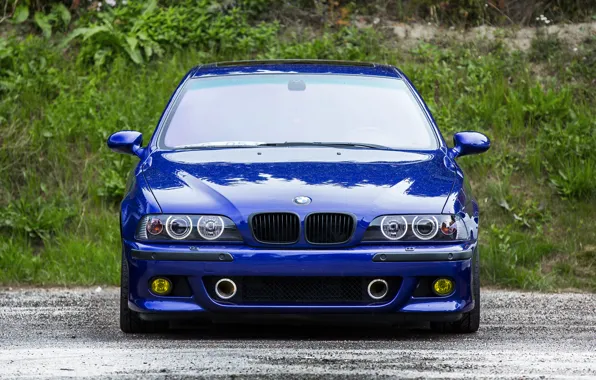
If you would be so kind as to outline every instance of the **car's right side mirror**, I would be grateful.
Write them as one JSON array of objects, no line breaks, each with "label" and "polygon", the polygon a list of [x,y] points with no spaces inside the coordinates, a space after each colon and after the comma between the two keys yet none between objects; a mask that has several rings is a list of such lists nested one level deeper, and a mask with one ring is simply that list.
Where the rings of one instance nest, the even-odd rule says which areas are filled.
[{"label": "car's right side mirror", "polygon": [[113,134],[108,138],[107,143],[108,147],[112,150],[119,153],[135,155],[141,158],[145,150],[141,147],[142,143],[142,133],[135,131],[120,131]]},{"label": "car's right side mirror", "polygon": [[456,133],[453,138],[454,146],[450,151],[452,157],[454,158],[472,154],[476,154],[486,152],[490,147],[490,139],[482,133],[470,131],[465,131]]}]

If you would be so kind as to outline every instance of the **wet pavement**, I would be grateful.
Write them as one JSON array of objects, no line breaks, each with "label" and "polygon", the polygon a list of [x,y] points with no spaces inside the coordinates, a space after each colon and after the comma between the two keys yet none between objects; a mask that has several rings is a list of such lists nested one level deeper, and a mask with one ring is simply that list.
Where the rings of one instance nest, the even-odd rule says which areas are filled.
[{"label": "wet pavement", "polygon": [[0,290],[0,379],[23,378],[63,378],[70,377],[168,379],[177,378],[283,379],[300,378],[489,378],[596,378],[596,294],[547,294],[484,290],[481,330],[471,335],[438,335],[424,329],[366,328],[353,326],[235,325],[219,325],[198,329],[187,326],[161,335],[125,335],[118,328],[118,289],[32,289]]}]

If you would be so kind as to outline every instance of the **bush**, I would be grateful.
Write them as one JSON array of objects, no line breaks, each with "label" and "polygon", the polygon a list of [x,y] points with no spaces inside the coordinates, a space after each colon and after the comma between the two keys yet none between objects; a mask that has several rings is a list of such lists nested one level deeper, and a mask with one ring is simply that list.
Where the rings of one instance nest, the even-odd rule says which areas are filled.
[{"label": "bush", "polygon": [[131,0],[126,6],[119,6],[90,14],[80,21],[86,26],[77,27],[61,44],[66,46],[78,41],[80,45],[79,62],[85,64],[92,62],[99,66],[111,60],[118,54],[123,54],[139,65],[154,56],[161,56],[165,50],[182,49],[191,46],[195,49],[208,51],[213,53],[249,55],[263,49],[276,36],[277,28],[276,24],[252,26],[248,24],[248,15],[241,11],[241,7],[226,7],[218,3],[207,0],[194,1],[190,0],[179,2],[169,7],[157,7],[157,0],[152,0],[147,2]]}]

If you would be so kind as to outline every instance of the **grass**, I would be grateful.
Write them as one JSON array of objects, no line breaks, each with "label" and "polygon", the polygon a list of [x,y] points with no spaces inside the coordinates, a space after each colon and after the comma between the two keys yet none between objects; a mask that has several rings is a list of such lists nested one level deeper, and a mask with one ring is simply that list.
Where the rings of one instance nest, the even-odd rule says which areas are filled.
[{"label": "grass", "polygon": [[490,136],[494,146],[487,154],[461,159],[482,209],[481,239],[482,284],[525,289],[549,290],[572,288],[596,291],[596,233],[593,220],[596,209],[596,100],[592,81],[596,74],[596,66],[585,65],[596,60],[596,43],[593,39],[579,42],[577,52],[567,48],[554,36],[540,36],[528,52],[510,52],[502,41],[481,41],[466,45],[440,40],[403,50],[390,37],[372,29],[344,28],[323,33],[313,32],[311,39],[282,32],[283,37],[247,50],[176,49],[143,65],[133,64],[124,54],[113,56],[111,62],[100,67],[82,63],[37,36],[12,43],[13,71],[0,77],[0,274],[0,284],[55,284],[66,285],[117,284],[120,248],[117,211],[127,174],[136,159],[110,153],[104,143],[110,133],[123,129],[139,130],[149,137],[169,96],[186,70],[199,63],[232,59],[269,58],[316,58],[376,61],[396,64],[408,74],[429,104],[447,140],[458,130],[478,130]]},{"label": "grass", "polygon": [[[41,243],[22,236],[14,236],[0,245],[0,267],[3,272],[1,278],[3,283],[10,284],[70,285],[119,284],[119,255],[120,245],[117,227],[118,219],[115,210],[93,209],[92,214],[70,221],[78,224],[73,226],[71,231],[66,231],[57,234]],[[72,226],[64,225],[65,230]]]}]

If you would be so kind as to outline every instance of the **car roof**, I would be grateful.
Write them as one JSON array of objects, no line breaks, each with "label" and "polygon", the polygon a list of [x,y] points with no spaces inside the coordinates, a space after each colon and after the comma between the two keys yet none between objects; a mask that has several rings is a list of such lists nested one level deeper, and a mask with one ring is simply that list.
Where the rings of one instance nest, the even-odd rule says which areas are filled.
[{"label": "car roof", "polygon": [[344,61],[322,60],[261,60],[257,61],[244,61],[222,62],[212,63],[198,66],[193,69],[191,75],[194,78],[209,76],[246,74],[298,73],[311,74],[362,75],[401,78],[400,72],[395,67],[388,65],[364,62]]}]

